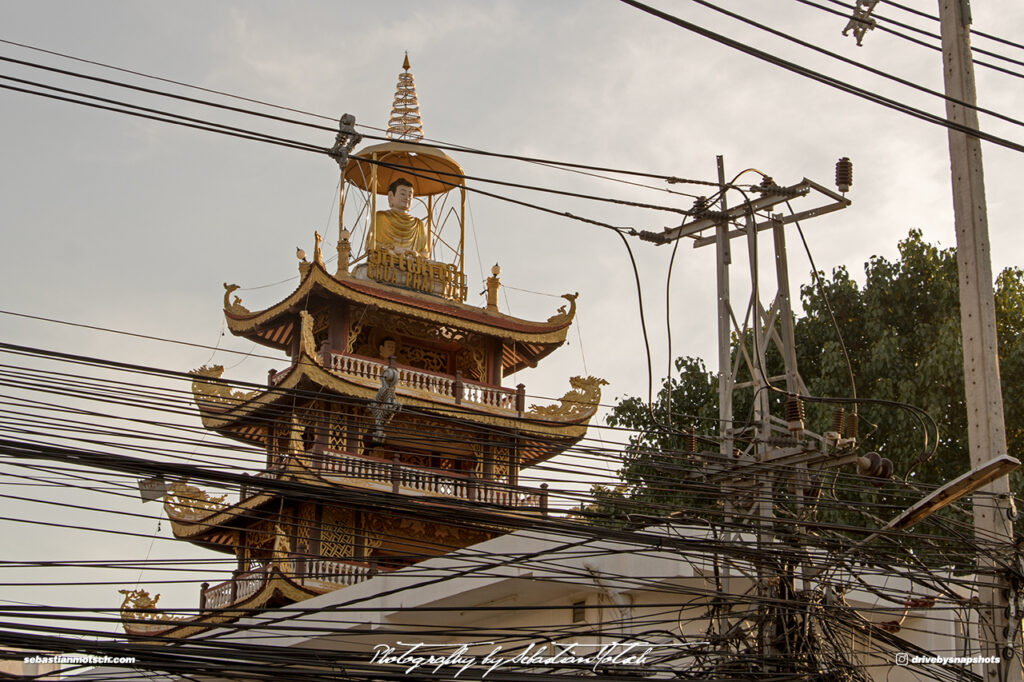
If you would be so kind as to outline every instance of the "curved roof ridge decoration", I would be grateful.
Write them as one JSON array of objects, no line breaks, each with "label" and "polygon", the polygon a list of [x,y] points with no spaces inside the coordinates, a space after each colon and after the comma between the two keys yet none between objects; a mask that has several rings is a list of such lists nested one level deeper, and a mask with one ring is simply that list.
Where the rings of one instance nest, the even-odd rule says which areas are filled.
[{"label": "curved roof ridge decoration", "polygon": [[137,636],[150,636],[177,639],[208,631],[216,626],[237,620],[255,610],[265,607],[277,593],[295,603],[322,593],[298,584],[281,572],[277,564],[270,564],[260,587],[253,595],[237,601],[226,608],[208,611],[194,617],[166,614],[155,608],[161,595],[152,600],[147,590],[119,591],[126,596],[120,610],[121,619],[127,634]]},{"label": "curved roof ridge decoration", "polygon": [[237,295],[231,301],[231,294],[241,287],[235,284],[225,284],[224,311],[229,330],[236,335],[245,335],[283,315],[291,314],[317,289],[356,303],[374,305],[383,309],[443,324],[462,326],[467,330],[527,342],[551,342],[556,340],[536,337],[561,333],[556,341],[560,345],[564,340],[567,329],[575,317],[578,293],[562,295],[568,302],[568,308],[564,305],[544,322],[531,321],[461,303],[441,299],[414,291],[375,282],[357,280],[351,277],[337,278],[326,271],[320,264],[307,264],[298,287],[285,298],[267,308],[254,312],[245,307]]},{"label": "curved roof ridge decoration", "polygon": [[[201,392],[194,394],[204,426],[213,429],[221,429],[244,420],[263,408],[271,405],[283,395],[299,389],[304,380],[312,385],[320,386],[336,393],[370,401],[374,399],[379,385],[373,381],[336,373],[322,366],[316,357],[302,349],[301,356],[291,372],[279,384],[259,391],[257,395],[229,406],[216,404],[202,393],[207,383],[195,382],[193,387]],[[539,434],[564,436],[563,429],[577,427],[586,428],[586,423],[596,413],[604,380],[593,377],[571,377],[570,382],[574,388],[558,399],[558,405],[531,408],[524,413]],[[518,413],[465,402],[460,405],[465,419],[514,428],[523,428]],[[422,390],[399,387],[398,392],[409,405],[429,410],[433,407],[449,408],[455,405],[454,399],[449,400]]]}]

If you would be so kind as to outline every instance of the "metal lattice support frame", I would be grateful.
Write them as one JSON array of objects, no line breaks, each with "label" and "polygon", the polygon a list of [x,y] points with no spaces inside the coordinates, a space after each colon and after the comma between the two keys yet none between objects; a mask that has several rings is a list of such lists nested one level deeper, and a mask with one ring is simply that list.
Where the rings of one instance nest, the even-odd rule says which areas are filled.
[{"label": "metal lattice support frame", "polygon": [[[779,187],[767,176],[743,204],[730,209],[725,198],[727,186],[722,157],[718,157],[719,201],[715,211],[702,199],[694,208],[690,222],[659,234],[643,233],[642,239],[664,244],[686,237],[692,239],[695,247],[715,245],[717,269],[720,433],[720,452],[699,454],[705,461],[704,473],[708,481],[721,483],[727,514],[753,527],[757,545],[770,556],[778,544],[773,528],[779,483],[794,491],[788,502],[803,508],[805,484],[812,469],[839,466],[853,461],[852,447],[847,455],[836,456],[829,440],[804,428],[799,400],[792,397],[808,393],[797,366],[784,225],[847,207],[850,200],[807,179],[789,187]],[[767,656],[766,670],[781,670],[788,665],[771,632],[782,622],[767,604],[777,601],[784,592],[795,593],[796,569],[768,559],[758,564],[753,584],[760,606],[739,617],[727,605],[712,619],[720,637],[735,636],[737,627],[748,619],[743,646]],[[733,303],[730,281],[733,239],[745,239],[749,264],[750,292],[740,308]],[[776,288],[769,300],[761,286],[759,232],[771,230]],[[770,212],[773,207],[809,195],[813,191],[825,197],[826,204],[784,217]],[[784,382],[786,392],[796,401],[786,420],[770,414],[770,396],[777,382]],[[754,411],[750,422],[735,426],[734,399],[738,390],[751,390]],[[742,569],[722,565],[716,574],[726,595],[734,593],[734,583],[744,578]],[[783,374],[769,377],[766,360],[771,345],[776,345],[784,364]],[[723,541],[737,541],[740,533],[731,531]],[[739,340],[736,354],[732,352],[733,337]]]}]

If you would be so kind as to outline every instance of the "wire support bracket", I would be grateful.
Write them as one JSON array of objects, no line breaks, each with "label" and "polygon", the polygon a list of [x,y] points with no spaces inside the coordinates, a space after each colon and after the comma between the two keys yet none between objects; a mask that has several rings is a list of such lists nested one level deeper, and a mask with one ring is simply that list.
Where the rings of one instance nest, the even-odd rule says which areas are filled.
[{"label": "wire support bracket", "polygon": [[339,119],[339,131],[336,137],[335,143],[327,153],[337,162],[342,171],[344,171],[349,159],[349,155],[353,150],[362,140],[363,136],[355,130],[355,123],[356,119],[354,115],[346,113]]},{"label": "wire support bracket", "polygon": [[[786,187],[771,186],[758,190],[761,196],[748,202],[741,203],[725,211],[712,212],[687,224],[659,232],[644,231],[639,234],[640,239],[660,245],[667,244],[684,237],[689,237],[694,240],[694,248],[714,244],[716,240],[716,235],[704,236],[703,231],[737,222],[753,213],[760,213],[794,198],[808,196],[813,190],[831,201],[814,208],[784,216],[775,216],[756,223],[756,231],[769,229],[778,224],[786,224],[818,216],[846,208],[852,204],[851,200],[836,192],[804,177],[799,183]],[[747,235],[747,226],[728,231],[726,238],[731,239]]]},{"label": "wire support bracket", "polygon": [[842,33],[846,37],[852,30],[858,46],[862,46],[863,39],[867,31],[872,30],[876,27],[877,23],[871,14],[879,0],[857,0],[852,15]]}]

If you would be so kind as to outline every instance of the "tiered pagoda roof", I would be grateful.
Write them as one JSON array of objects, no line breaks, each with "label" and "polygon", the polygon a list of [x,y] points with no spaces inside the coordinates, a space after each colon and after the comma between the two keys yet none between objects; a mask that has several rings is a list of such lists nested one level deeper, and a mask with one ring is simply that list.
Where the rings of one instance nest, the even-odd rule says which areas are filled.
[{"label": "tiered pagoda roof", "polygon": [[[262,311],[250,312],[234,294],[240,287],[225,284],[224,313],[230,333],[288,355],[288,366],[271,371],[264,386],[243,392],[222,378],[222,366],[195,369],[192,390],[204,427],[266,452],[266,464],[230,503],[185,481],[174,482],[163,504],[175,537],[207,549],[234,554],[238,564],[229,581],[202,589],[198,616],[185,618],[163,615],[145,590],[126,590],[122,613],[129,634],[173,638],[189,636],[248,613],[300,600],[509,532],[500,522],[468,522],[456,512],[469,504],[488,509],[492,519],[548,514],[548,486],[523,487],[518,472],[562,453],[581,439],[597,409],[604,380],[574,376],[571,389],[555,404],[527,406],[524,384],[503,388],[501,379],[536,364],[563,344],[576,312],[576,293],[545,321],[529,321],[498,311],[499,267],[488,280],[485,307],[465,304],[467,288],[463,268],[465,186],[461,167],[446,154],[421,142],[393,141],[366,148],[342,162],[342,218],[348,193],[364,193],[363,215],[368,225],[365,252],[352,258],[349,231],[339,225],[338,268],[332,275],[325,267],[319,234],[311,262],[300,255],[300,282],[290,294]],[[414,90],[407,60],[396,107],[403,140],[422,138]],[[386,509],[389,494],[437,511],[430,522],[408,511]],[[425,197],[426,219],[409,214],[412,196]],[[339,142],[352,139],[352,122],[343,120]],[[441,236],[453,213],[458,236]],[[387,192],[390,209],[377,212],[377,197]],[[277,481],[304,484],[283,489],[308,491],[284,493]],[[445,198],[449,192],[460,193],[462,203]]]}]

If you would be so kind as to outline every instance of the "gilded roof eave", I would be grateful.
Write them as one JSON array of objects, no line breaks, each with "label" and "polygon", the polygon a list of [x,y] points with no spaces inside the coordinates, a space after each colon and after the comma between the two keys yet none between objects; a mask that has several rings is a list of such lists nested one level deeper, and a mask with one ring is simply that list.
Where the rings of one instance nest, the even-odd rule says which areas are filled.
[{"label": "gilded roof eave", "polygon": [[[226,429],[256,415],[259,411],[276,403],[282,396],[299,389],[304,382],[343,395],[373,400],[380,386],[362,385],[356,377],[342,377],[323,368],[316,359],[301,350],[298,362],[281,382],[274,387],[256,392],[234,406],[226,409],[212,408],[212,403],[196,395],[196,400],[204,427],[213,430]],[[527,436],[532,435],[577,441],[584,436],[590,420],[597,410],[596,404],[585,412],[562,419],[556,414],[550,417],[526,415],[526,420],[516,415],[501,414],[497,409],[465,403],[458,405],[451,398],[405,387],[398,387],[397,394],[403,404],[428,410],[440,407],[450,410],[456,408],[461,410],[460,419],[526,432]]]},{"label": "gilded roof eave", "polygon": [[[165,511],[170,521],[175,538],[190,541],[197,541],[202,540],[204,534],[216,530],[245,513],[253,510],[277,497],[275,493],[259,493],[244,500],[202,517],[187,518],[176,516],[165,504]],[[200,543],[209,548],[211,544],[223,544],[204,541]]]},{"label": "gilded roof eave", "polygon": [[239,287],[225,285],[225,316],[228,327],[233,335],[248,337],[265,344],[258,336],[261,330],[276,323],[280,317],[304,308],[309,296],[318,291],[364,305],[370,305],[430,322],[456,327],[469,331],[513,341],[528,343],[562,345],[575,315],[575,295],[565,295],[570,304],[568,311],[563,309],[544,322],[531,321],[379,283],[359,280],[349,276],[336,277],[330,274],[317,262],[306,267],[300,283],[294,292],[278,303],[262,311],[252,312],[243,307],[237,297],[233,303],[229,301],[230,294]]},{"label": "gilded roof eave", "polygon": [[[299,585],[282,573],[277,566],[273,566],[270,574],[258,591],[248,598],[239,601],[226,608],[209,612],[194,618],[162,621],[153,619],[141,620],[129,617],[123,608],[121,615],[123,625],[127,634],[140,637],[154,637],[179,639],[210,631],[214,626],[235,621],[243,617],[251,615],[253,610],[261,609],[277,594],[294,602],[301,602],[320,593]],[[166,629],[158,629],[154,627],[165,623]]]}]

